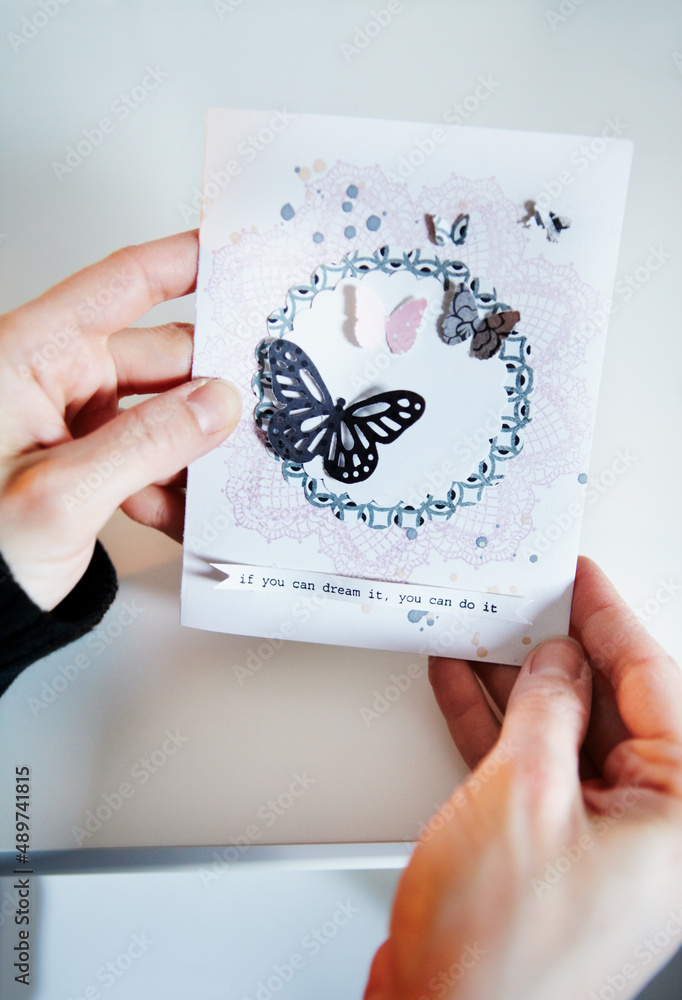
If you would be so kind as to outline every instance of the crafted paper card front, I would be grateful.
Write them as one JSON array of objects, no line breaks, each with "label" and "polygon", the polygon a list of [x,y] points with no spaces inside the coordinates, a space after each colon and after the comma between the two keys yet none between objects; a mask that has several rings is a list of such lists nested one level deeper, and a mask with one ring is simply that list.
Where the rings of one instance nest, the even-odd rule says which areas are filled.
[{"label": "crafted paper card front", "polygon": [[240,387],[245,407],[234,435],[190,468],[184,546],[182,624],[236,634],[466,657],[520,665],[529,648],[549,635],[567,632],[605,330],[603,307],[613,286],[631,155],[631,144],[607,134],[599,139],[388,121],[215,109],[208,116],[193,375],[226,377]]}]

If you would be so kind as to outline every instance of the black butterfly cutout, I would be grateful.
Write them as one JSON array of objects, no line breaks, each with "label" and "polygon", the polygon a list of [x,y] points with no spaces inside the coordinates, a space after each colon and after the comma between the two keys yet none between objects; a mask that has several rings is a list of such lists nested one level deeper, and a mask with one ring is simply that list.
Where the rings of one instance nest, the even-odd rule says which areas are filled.
[{"label": "black butterfly cutout", "polygon": [[270,444],[282,459],[302,464],[319,455],[323,460],[324,471],[329,477],[344,482],[362,482],[371,476],[378,464],[377,444],[390,444],[423,415],[426,402],[420,394],[405,390],[387,391],[346,406],[343,397],[334,402],[316,367],[306,353],[295,343],[278,338],[269,346],[268,359],[274,396],[281,405],[270,418],[267,434]]},{"label": "black butterfly cutout", "polygon": [[477,302],[472,292],[465,285],[460,285],[452,301],[451,314],[444,319],[442,325],[442,337],[449,344],[460,343],[472,337],[471,355],[483,360],[491,358],[499,351],[503,339],[509,335],[520,318],[518,311],[506,311],[494,313],[484,319],[479,319]]}]

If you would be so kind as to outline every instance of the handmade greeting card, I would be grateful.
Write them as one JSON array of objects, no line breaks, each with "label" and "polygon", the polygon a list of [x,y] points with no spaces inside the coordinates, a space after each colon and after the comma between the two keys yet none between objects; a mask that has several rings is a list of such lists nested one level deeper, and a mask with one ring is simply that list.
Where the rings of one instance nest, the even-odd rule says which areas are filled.
[{"label": "handmade greeting card", "polygon": [[547,636],[567,631],[609,294],[613,284],[631,153],[630,144],[607,133],[595,138],[269,112],[211,110],[208,119],[197,295],[194,376],[223,376],[240,386],[244,402],[242,421],[228,441],[189,469],[181,623],[231,633],[521,663],[529,648]]}]

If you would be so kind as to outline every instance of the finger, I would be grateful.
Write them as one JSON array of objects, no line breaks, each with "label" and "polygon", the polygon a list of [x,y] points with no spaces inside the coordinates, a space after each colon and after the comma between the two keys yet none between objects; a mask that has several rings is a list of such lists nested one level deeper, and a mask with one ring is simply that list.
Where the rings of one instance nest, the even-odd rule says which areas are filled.
[{"label": "finger", "polygon": [[614,747],[631,736],[621,718],[614,691],[605,675],[594,669],[592,677],[593,688],[591,714],[585,741],[585,746],[595,766],[597,774],[603,774],[604,763]]},{"label": "finger", "polygon": [[519,675],[519,667],[478,661],[471,663],[474,671],[492,698],[501,715],[505,713],[510,693]]},{"label": "finger", "polygon": [[53,547],[58,534],[60,547],[78,544],[95,534],[125,500],[151,484],[171,477],[224,440],[237,424],[241,410],[241,396],[234,386],[217,379],[186,384],[132,407],[87,436],[47,450],[34,452],[23,459],[23,467],[15,472],[11,489],[5,488],[2,505],[11,521],[13,504],[21,506],[21,522],[38,548]]},{"label": "finger", "polygon": [[429,677],[436,699],[457,749],[468,766],[473,769],[490,750],[499,736],[500,726],[469,663],[465,660],[431,656],[429,660]]},{"label": "finger", "polygon": [[502,740],[517,751],[516,760],[528,778],[528,789],[537,796],[538,806],[550,819],[562,820],[568,802],[573,802],[578,786],[578,753],[585,734],[589,713],[591,692],[591,674],[582,650],[575,641],[567,637],[559,637],[542,642],[525,660],[510,696],[502,728]]},{"label": "finger", "polygon": [[184,524],[185,501],[186,495],[184,490],[152,484],[139,491],[121,504],[122,511],[134,521],[161,531],[177,542],[182,543]]},{"label": "finger", "polygon": [[[193,290],[196,277],[198,254],[198,231],[191,231],[116,251],[101,261],[71,276],[47,291],[43,295],[10,313],[11,322],[7,324],[4,335],[28,354],[50,341],[68,353],[76,343],[78,332],[106,336],[126,327],[160,302],[187,294]],[[62,338],[56,335],[61,330]]]},{"label": "finger", "polygon": [[[519,668],[501,664],[488,663],[477,661],[472,663],[472,667],[502,715],[505,713],[511,691],[519,675]],[[593,706],[584,747],[580,750],[579,759],[579,774],[582,781],[597,777],[601,772],[601,767],[597,768],[590,752],[588,740],[593,719],[594,707],[594,691],[593,694]],[[599,727],[595,725],[595,734],[599,734]]]},{"label": "finger", "polygon": [[130,327],[116,332],[109,338],[109,349],[113,357],[117,376],[118,396],[161,392],[180,384],[188,379],[191,371],[194,325],[186,323],[170,323],[150,328]]},{"label": "finger", "polygon": [[648,633],[599,568],[591,560],[581,557],[578,563],[572,610],[572,625],[576,636],[586,650],[594,669],[604,674],[614,692],[620,716],[629,733],[636,737],[653,738],[666,737],[682,743],[682,673],[677,665]]}]

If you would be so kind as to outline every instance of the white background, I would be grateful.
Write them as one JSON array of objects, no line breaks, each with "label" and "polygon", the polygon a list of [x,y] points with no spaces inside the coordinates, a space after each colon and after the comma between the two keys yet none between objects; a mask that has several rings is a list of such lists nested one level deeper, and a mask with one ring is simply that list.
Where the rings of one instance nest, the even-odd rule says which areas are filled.
[{"label": "white background", "polygon": [[[553,28],[546,15],[557,3],[406,0],[389,25],[362,51],[345,59],[342,48],[382,3],[245,0],[220,19],[209,1],[144,3],[72,0],[16,54],[5,37],[38,9],[37,2],[4,4],[2,14],[2,235],[3,308],[10,308],[115,248],[189,227],[180,213],[201,183],[205,106],[288,108],[292,110],[434,121],[475,92],[481,75],[500,83],[470,116],[466,124],[596,134],[617,117],[636,146],[618,273],[621,278],[644,266],[652,247],[671,255],[626,302],[621,294],[611,320],[591,471],[592,483],[605,489],[586,510],[581,550],[600,562],[633,607],[648,607],[651,631],[679,657],[679,595],[662,604],[662,582],[682,585],[679,509],[680,323],[677,304],[680,281],[681,74],[673,57],[682,50],[682,13],[676,1],[586,0]],[[0,703],[3,737],[2,801],[10,801],[5,776],[16,763],[30,763],[36,776],[35,835],[37,846],[74,846],[70,826],[143,755],[155,749],[166,728],[183,728],[192,739],[100,832],[97,844],[224,842],[225,831],[242,828],[257,805],[284,789],[294,768],[316,764],[319,783],[272,831],[281,842],[313,840],[325,828],[329,839],[398,839],[409,835],[464,771],[433,706],[424,677],[368,729],[358,713],[408,660],[391,655],[339,651],[321,661],[312,646],[279,651],[240,688],[229,667],[249,649],[224,637],[205,637],[177,626],[179,550],[117,515],[102,535],[123,579],[123,599],[133,594],[145,610],[48,709],[34,717],[27,702],[74,656],[61,652],[26,671]],[[234,949],[249,948],[249,979],[233,979],[228,953],[214,955],[209,979],[195,979],[205,996],[237,997],[290,951],[284,936],[277,945],[260,935],[258,915],[238,904],[245,920],[229,923]],[[64,915],[77,905],[65,881],[60,906],[45,910],[42,983],[35,997],[67,997],[85,984],[67,946],[80,929]],[[109,112],[117,96],[140,83],[149,64],[169,75],[72,173],[58,180],[51,165]],[[202,914],[215,925],[215,914],[174,904],[187,934],[155,981],[159,996],[187,996],[182,978],[200,947]],[[329,948],[328,998],[355,996],[368,956],[340,937]],[[110,907],[88,902],[112,956],[133,932],[135,894],[112,891]],[[285,909],[299,939],[315,924],[311,896],[299,890]],[[109,995],[128,998],[149,996],[149,983],[133,968]],[[194,304],[190,299],[157,309],[154,319],[192,319]],[[608,476],[619,451],[636,457],[624,475]],[[278,996],[313,997],[301,979]],[[364,942],[378,944],[382,931],[377,923]],[[273,900],[293,896],[273,881]],[[671,982],[660,996],[679,996]]]}]

